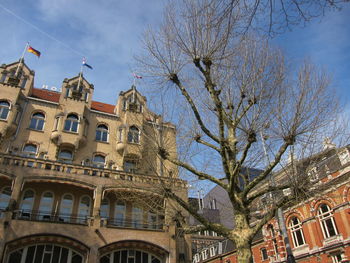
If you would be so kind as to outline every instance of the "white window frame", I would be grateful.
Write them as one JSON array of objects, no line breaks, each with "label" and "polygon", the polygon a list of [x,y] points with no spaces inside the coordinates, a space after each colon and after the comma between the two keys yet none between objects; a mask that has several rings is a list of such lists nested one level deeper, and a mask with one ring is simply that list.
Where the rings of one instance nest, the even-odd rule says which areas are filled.
[{"label": "white window frame", "polygon": [[[333,212],[329,205],[323,203],[323,204],[320,205],[318,209],[318,215],[320,222],[321,228],[325,239],[338,235],[338,231],[336,225],[333,215]],[[331,223],[335,233],[334,235],[330,235],[329,230],[330,230],[328,227],[327,222],[329,222]],[[327,206],[328,210],[327,212],[324,212],[321,210],[323,205]]]},{"label": "white window frame", "polygon": [[[0,100],[0,120],[2,120],[6,121],[8,118],[11,108],[11,103],[9,101],[5,100]],[[1,116],[3,112],[4,109],[8,109],[7,110],[6,118],[2,118]],[[6,105],[1,105],[1,103],[5,103],[8,105],[4,106]]]},{"label": "white window frame", "polygon": [[[294,247],[299,247],[305,245],[305,240],[302,227],[302,224],[298,217],[294,216],[290,219],[290,221],[288,227],[290,231],[292,238]],[[301,238],[302,239],[302,243],[299,242],[298,234]],[[293,218],[297,220],[297,222],[294,222]]]}]

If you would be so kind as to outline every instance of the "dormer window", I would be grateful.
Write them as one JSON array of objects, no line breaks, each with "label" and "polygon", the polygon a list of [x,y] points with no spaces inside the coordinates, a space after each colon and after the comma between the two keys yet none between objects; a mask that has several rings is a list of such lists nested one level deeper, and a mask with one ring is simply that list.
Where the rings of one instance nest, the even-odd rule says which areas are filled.
[{"label": "dormer window", "polygon": [[313,182],[317,180],[318,180],[318,178],[317,167],[314,167],[310,169],[307,174],[308,174],[308,178],[309,177],[311,182]]},{"label": "dormer window", "polygon": [[0,119],[5,120],[7,119],[10,108],[10,103],[9,103],[6,101],[0,101]]},{"label": "dormer window", "polygon": [[350,161],[350,157],[349,152],[347,149],[343,149],[345,150],[341,151],[338,153],[339,159],[341,163],[341,165],[344,165]]},{"label": "dormer window", "polygon": [[78,116],[74,114],[69,114],[67,117],[66,122],[65,120],[64,130],[70,132],[78,132],[79,120]]}]

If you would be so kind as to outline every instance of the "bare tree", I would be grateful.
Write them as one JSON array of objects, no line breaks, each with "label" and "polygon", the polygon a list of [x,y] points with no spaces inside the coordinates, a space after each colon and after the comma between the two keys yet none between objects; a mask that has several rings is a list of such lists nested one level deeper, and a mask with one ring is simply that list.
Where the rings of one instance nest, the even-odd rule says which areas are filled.
[{"label": "bare tree", "polygon": [[[283,168],[283,157],[289,147],[293,146],[294,151],[300,154],[309,154],[318,141],[327,125],[337,117],[337,102],[334,95],[329,88],[329,79],[325,73],[319,71],[310,63],[306,62],[296,71],[290,66],[281,52],[270,47],[268,41],[247,34],[243,36],[237,31],[241,24],[242,14],[239,10],[235,12],[225,12],[224,1],[185,1],[180,5],[172,5],[166,10],[164,22],[158,31],[149,31],[144,38],[145,55],[137,58],[144,75],[159,87],[158,94],[167,95],[166,104],[171,105],[177,114],[173,120],[177,123],[177,131],[181,138],[179,155],[173,155],[163,143],[155,144],[158,154],[162,160],[173,164],[200,180],[206,180],[225,189],[233,206],[234,229],[229,229],[220,224],[213,223],[207,220],[174,192],[171,187],[163,187],[163,192],[167,198],[171,198],[201,223],[201,227],[185,228],[187,233],[208,229],[228,238],[236,244],[238,253],[238,262],[253,262],[250,246],[254,236],[275,214],[277,208],[287,204],[294,199],[300,185],[299,177],[289,181],[284,179],[283,184],[261,187],[273,171]],[[286,188],[292,188],[292,195],[278,199],[271,207],[270,211],[263,215],[252,224],[251,211],[255,202],[264,194]],[[241,172],[244,167],[255,167],[263,170],[258,176],[253,177]],[[194,149],[201,151],[201,156],[192,156],[187,153]]]}]

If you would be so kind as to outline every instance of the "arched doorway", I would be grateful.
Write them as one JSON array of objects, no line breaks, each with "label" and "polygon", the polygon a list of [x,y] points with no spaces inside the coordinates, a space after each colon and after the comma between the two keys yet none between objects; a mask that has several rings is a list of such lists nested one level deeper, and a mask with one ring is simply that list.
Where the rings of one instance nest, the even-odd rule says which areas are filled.
[{"label": "arched doorway", "polygon": [[83,255],[74,250],[70,248],[55,244],[46,243],[40,244],[29,245],[11,252],[8,257],[7,263],[34,263],[38,262],[45,263],[83,263]]},{"label": "arched doorway", "polygon": [[123,249],[119,250],[116,250],[104,255],[100,258],[100,263],[163,263],[161,259],[150,253],[145,251],[130,249]]}]

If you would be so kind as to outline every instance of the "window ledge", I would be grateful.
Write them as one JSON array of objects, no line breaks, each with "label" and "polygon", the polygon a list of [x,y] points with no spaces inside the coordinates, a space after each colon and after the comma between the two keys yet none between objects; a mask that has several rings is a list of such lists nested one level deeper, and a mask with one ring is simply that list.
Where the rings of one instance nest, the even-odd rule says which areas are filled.
[{"label": "window ledge", "polygon": [[63,130],[61,131],[67,133],[72,134],[79,135],[79,132],[67,131],[68,130]]},{"label": "window ledge", "polygon": [[307,244],[302,245],[297,247],[295,247],[292,249],[294,254],[297,255],[305,254],[305,253],[309,252],[309,245]]},{"label": "window ledge", "polygon": [[142,145],[140,143],[130,142],[126,142],[129,144],[138,146]]},{"label": "window ledge", "polygon": [[99,143],[110,144],[110,142],[108,141],[104,141],[96,140],[95,138],[95,142]]},{"label": "window ledge", "polygon": [[342,241],[343,239],[342,235],[340,234],[324,239],[323,242],[323,246],[329,246],[337,243]]},{"label": "window ledge", "polygon": [[5,122],[7,122],[7,119],[1,119],[0,117],[0,121]]},{"label": "window ledge", "polygon": [[31,128],[27,128],[27,130],[39,132],[43,133],[46,131],[42,130],[33,129]]}]

